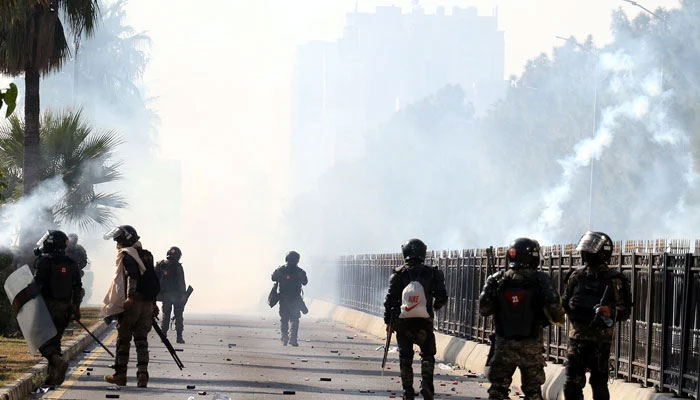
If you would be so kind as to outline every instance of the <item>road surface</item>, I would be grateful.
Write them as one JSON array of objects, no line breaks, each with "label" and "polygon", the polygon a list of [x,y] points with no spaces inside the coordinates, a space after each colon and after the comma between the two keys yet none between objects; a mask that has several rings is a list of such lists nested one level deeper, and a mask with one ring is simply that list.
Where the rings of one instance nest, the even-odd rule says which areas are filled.
[{"label": "road surface", "polygon": [[[185,345],[173,344],[185,366],[183,370],[179,370],[153,331],[149,337],[151,355],[149,388],[143,389],[136,388],[135,350],[132,344],[127,386],[118,390],[103,381],[104,374],[111,373],[112,358],[99,347],[93,347],[78,360],[72,362],[66,381],[61,387],[33,397],[45,399],[105,399],[109,395],[118,395],[120,399],[195,399],[271,399],[288,398],[311,399],[376,399],[401,398],[401,389],[398,367],[398,353],[390,353],[388,368],[383,377],[380,370],[382,352],[376,349],[383,341],[333,321],[315,321],[309,318],[302,319],[300,333],[300,347],[282,347],[279,341],[279,320],[259,317],[186,317]],[[457,400],[487,398],[486,385],[481,379],[466,377],[464,372],[436,368],[436,398]],[[103,339],[111,351],[115,352],[116,332],[110,329]],[[414,366],[416,388],[420,381],[420,365],[417,356]],[[187,385],[194,385],[195,389],[188,389]]]}]

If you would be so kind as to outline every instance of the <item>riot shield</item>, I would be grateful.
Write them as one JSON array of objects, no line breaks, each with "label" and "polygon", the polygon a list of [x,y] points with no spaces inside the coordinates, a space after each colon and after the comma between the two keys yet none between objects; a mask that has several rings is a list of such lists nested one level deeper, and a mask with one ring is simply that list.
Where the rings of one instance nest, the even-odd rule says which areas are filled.
[{"label": "riot shield", "polygon": [[32,355],[40,355],[39,348],[58,333],[53,323],[51,316],[38,287],[36,285],[31,271],[28,265],[24,265],[9,276],[4,284],[4,288],[9,300],[17,314],[17,319],[18,323]]}]

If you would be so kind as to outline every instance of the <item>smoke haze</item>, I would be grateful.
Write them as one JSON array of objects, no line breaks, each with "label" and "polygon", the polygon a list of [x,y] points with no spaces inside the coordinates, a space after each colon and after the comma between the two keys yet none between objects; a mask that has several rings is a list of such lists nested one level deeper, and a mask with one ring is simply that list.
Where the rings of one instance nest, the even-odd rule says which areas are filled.
[{"label": "smoke haze", "polygon": [[[400,101],[395,112],[375,126],[356,132],[366,144],[355,160],[339,163],[320,173],[320,179],[303,183],[313,189],[298,194],[292,172],[300,159],[320,156],[310,149],[305,153],[293,152],[291,134],[293,75],[298,46],[313,41],[334,41],[344,33],[346,12],[374,12],[376,6],[396,4],[409,14],[412,1],[213,1],[203,4],[157,0],[125,2],[122,22],[134,28],[128,35],[147,35],[137,43],[147,62],[144,70],[127,68],[113,72],[121,79],[138,83],[122,98],[97,80],[84,80],[82,93],[70,102],[55,93],[73,92],[71,68],[43,81],[42,107],[83,107],[97,127],[118,130],[125,140],[114,158],[124,160],[123,179],[109,188],[121,191],[130,206],[117,212],[117,222],[135,226],[145,247],[161,260],[172,244],[181,247],[187,283],[195,288],[187,312],[243,312],[261,307],[270,285],[269,275],[291,248],[302,253],[302,268],[315,255],[398,251],[401,243],[411,237],[422,237],[432,249],[501,245],[517,236],[533,235],[545,242],[573,241],[588,228],[589,166],[594,161],[593,228],[608,231],[615,240],[693,234],[690,223],[680,228],[677,222],[696,214],[692,139],[675,106],[681,99],[663,66],[662,44],[610,29],[612,11],[621,6],[632,17],[639,10],[609,1],[580,2],[551,0],[525,2],[513,0],[420,1],[426,13],[433,14],[438,6],[478,7],[480,15],[491,15],[498,6],[498,28],[505,32],[504,98],[489,111],[476,115],[468,100],[473,91],[447,82],[423,98]],[[78,232],[91,260],[96,283],[90,303],[100,303],[114,272],[115,243],[102,241],[102,230]],[[84,42],[82,52],[96,65],[128,65],[128,61]],[[584,46],[588,35],[593,34],[592,55],[553,37],[573,35]],[[646,7],[678,7],[679,2],[647,1]],[[687,66],[674,70],[690,72],[698,57],[688,50]],[[598,91],[597,122],[593,127],[593,101],[595,85]],[[310,290],[328,283],[315,281],[311,265]],[[464,38],[443,38],[447,47]]]}]

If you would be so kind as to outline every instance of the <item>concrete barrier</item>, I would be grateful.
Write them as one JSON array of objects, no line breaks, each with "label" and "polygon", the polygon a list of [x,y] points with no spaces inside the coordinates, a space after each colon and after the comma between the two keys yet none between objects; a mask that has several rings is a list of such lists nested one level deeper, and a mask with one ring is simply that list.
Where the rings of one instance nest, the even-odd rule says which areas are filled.
[{"label": "concrete barrier", "polygon": [[[437,351],[436,358],[444,362],[457,365],[476,374],[481,374],[485,372],[485,364],[489,349],[488,345],[474,342],[436,332],[436,343]],[[321,319],[332,319],[380,338],[386,338],[385,325],[382,318],[327,302],[313,299],[309,307],[311,317]],[[622,380],[615,380],[609,387],[611,399],[618,400],[657,400],[674,398],[670,393],[656,393],[654,389],[641,387],[638,383],[629,383]],[[560,364],[548,363],[545,368],[546,380],[543,386],[543,395],[546,400],[564,400],[563,391],[565,376],[564,367]],[[520,391],[520,374],[517,370],[513,378],[513,391]],[[588,400],[593,398],[588,384],[584,391],[584,398]]]}]

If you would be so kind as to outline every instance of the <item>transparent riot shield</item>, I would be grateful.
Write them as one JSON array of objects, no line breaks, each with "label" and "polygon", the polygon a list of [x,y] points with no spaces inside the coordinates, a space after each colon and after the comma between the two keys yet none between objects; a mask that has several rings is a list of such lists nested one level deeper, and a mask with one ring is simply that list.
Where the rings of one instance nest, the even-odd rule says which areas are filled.
[{"label": "transparent riot shield", "polygon": [[39,348],[58,333],[56,329],[44,300],[36,287],[32,273],[28,265],[24,265],[9,276],[5,282],[4,289],[10,302],[16,309],[18,323],[32,355],[40,355]]}]

